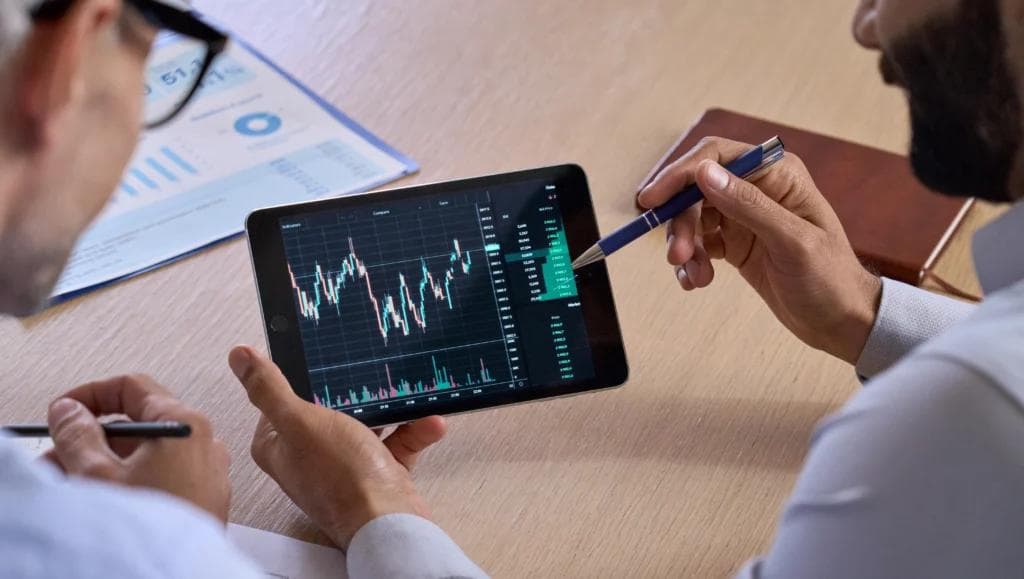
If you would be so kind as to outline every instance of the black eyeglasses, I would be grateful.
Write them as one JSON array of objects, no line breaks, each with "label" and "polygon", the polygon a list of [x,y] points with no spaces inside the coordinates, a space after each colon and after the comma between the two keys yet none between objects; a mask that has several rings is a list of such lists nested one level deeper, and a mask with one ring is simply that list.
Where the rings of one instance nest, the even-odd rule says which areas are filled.
[{"label": "black eyeglasses", "polygon": [[[146,128],[155,128],[166,124],[178,115],[200,90],[204,78],[216,59],[228,46],[228,36],[201,20],[193,11],[174,7],[158,0],[125,0],[125,3],[133,7],[147,23],[160,30],[177,34],[181,39],[175,39],[170,58],[153,65],[147,64],[147,81],[145,91],[146,104],[144,121]],[[32,20],[43,21],[60,20],[76,0],[45,0],[31,9]]]}]

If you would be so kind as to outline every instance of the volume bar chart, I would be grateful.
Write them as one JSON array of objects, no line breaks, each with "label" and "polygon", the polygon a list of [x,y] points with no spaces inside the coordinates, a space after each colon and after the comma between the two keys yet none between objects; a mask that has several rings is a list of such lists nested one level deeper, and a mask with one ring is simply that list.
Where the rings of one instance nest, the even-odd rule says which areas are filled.
[{"label": "volume bar chart", "polygon": [[497,382],[481,357],[478,366],[457,376],[447,367],[439,366],[435,356],[430,357],[433,374],[430,378],[424,379],[394,378],[389,364],[383,364],[386,382],[378,386],[365,385],[347,388],[344,394],[332,394],[331,388],[325,385],[320,393],[314,392],[314,400],[317,404],[334,409],[342,409],[356,405],[405,398],[412,396],[492,384]]}]

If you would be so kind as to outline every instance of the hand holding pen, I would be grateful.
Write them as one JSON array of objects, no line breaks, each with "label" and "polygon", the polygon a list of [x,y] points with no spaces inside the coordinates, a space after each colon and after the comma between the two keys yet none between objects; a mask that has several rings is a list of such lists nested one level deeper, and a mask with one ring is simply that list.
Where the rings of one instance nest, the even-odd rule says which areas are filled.
[{"label": "hand holding pen", "polygon": [[[230,497],[228,476],[229,456],[224,445],[214,438],[210,421],[202,414],[179,401],[160,385],[146,376],[124,376],[83,385],[70,391],[50,405],[47,428],[54,441],[54,446],[45,457],[69,475],[95,479],[121,485],[158,490],[184,499],[226,521]],[[173,439],[137,437],[125,438],[112,435],[111,431],[133,431],[163,429],[162,433],[184,433],[184,424],[189,432],[187,437]],[[101,424],[98,417],[124,414],[133,422]],[[140,423],[161,423],[152,428]]]},{"label": "hand holding pen", "polygon": [[[702,189],[690,179],[685,183],[676,183],[671,196],[664,199],[632,221],[600,240],[576,259],[573,263],[573,269],[579,269],[603,259],[671,220],[704,199]],[[754,179],[784,157],[785,151],[782,141],[776,136],[761,145],[751,148],[728,164],[727,170],[744,179]]]},{"label": "hand holding pen", "polygon": [[638,197],[643,207],[658,207],[687,185],[697,183],[707,199],[674,218],[668,226],[668,259],[682,288],[688,291],[709,286],[715,277],[714,261],[723,260],[732,265],[763,299],[778,319],[806,343],[852,363],[857,361],[873,325],[881,292],[880,280],[865,269],[857,258],[833,209],[817,187],[802,161],[791,152],[750,183],[722,169],[721,164],[750,151],[750,145],[722,139],[707,139],[661,173]]}]

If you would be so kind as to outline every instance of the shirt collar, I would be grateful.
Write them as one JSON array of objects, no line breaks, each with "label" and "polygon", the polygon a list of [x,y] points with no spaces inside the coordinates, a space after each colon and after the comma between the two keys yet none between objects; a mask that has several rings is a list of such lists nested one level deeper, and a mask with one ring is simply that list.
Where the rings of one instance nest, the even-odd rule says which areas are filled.
[{"label": "shirt collar", "polygon": [[1020,202],[1005,214],[976,233],[973,240],[973,253],[976,272],[985,294],[991,294],[1024,280],[1024,202]]}]

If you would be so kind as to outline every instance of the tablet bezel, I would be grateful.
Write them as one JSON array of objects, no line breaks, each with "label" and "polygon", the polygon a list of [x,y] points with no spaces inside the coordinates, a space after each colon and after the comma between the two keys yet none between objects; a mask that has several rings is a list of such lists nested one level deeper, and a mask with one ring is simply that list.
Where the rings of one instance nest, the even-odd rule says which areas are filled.
[{"label": "tablet bezel", "polygon": [[[600,238],[585,172],[578,165],[562,165],[472,178],[273,207],[256,210],[246,219],[246,231],[269,351],[296,393],[309,402],[313,399],[295,303],[288,276],[281,225],[281,219],[322,211],[340,211],[361,206],[371,206],[410,199],[540,180],[555,184],[559,193],[559,203],[571,255],[578,255]],[[557,385],[531,384],[501,392],[490,392],[484,396],[441,400],[415,406],[399,406],[356,418],[371,427],[401,423],[436,414],[447,415],[572,395],[618,387],[628,379],[628,366],[606,265],[601,261],[575,273],[596,377]]]}]

